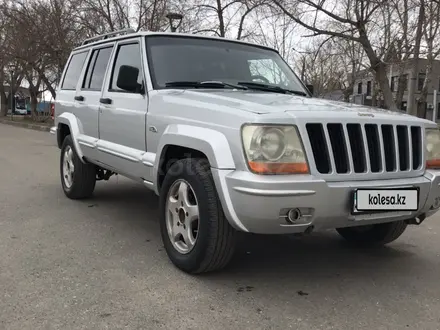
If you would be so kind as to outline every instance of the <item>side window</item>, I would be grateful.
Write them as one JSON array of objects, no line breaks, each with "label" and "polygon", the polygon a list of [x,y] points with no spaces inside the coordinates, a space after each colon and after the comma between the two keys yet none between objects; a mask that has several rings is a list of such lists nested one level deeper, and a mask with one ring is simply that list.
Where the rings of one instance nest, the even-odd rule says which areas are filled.
[{"label": "side window", "polygon": [[82,70],[87,54],[87,52],[82,52],[73,55],[68,65],[62,84],[61,89],[68,90],[75,90]]},{"label": "side window", "polygon": [[118,77],[121,66],[129,66],[138,69],[139,73],[137,77],[137,82],[139,85],[143,85],[143,77],[140,52],[140,47],[138,43],[134,43],[132,44],[128,44],[120,45],[117,50],[116,59],[113,67],[112,78],[110,84],[110,91],[115,92],[127,92],[127,90],[122,89],[117,86]]},{"label": "side window", "polygon": [[105,47],[107,48],[95,49],[93,52],[89,63],[87,68],[87,72],[85,78],[83,82],[82,89],[100,91],[103,83],[107,67],[111,54],[113,47]]}]

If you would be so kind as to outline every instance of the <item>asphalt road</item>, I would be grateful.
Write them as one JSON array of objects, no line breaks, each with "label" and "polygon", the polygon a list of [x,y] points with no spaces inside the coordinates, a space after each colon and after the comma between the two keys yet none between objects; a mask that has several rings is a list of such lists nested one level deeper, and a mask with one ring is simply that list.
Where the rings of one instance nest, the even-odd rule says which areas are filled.
[{"label": "asphalt road", "polygon": [[205,330],[246,329],[440,329],[440,263],[439,216],[434,216],[418,227],[412,227],[397,241],[386,248],[370,250],[349,248],[333,231],[299,239],[271,236],[246,238],[229,268],[221,273],[192,277],[177,270],[169,261],[160,241],[158,225],[157,197],[140,185],[119,177],[114,177],[108,182],[99,182],[93,199],[82,202],[68,200],[62,192],[59,179],[59,153],[50,134],[0,124],[0,329],[201,329]]}]

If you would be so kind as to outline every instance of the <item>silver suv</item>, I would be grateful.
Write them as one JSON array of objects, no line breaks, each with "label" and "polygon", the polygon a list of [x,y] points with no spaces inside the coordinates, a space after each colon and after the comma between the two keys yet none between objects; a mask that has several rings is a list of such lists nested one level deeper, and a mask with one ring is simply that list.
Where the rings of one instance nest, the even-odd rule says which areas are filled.
[{"label": "silver suv", "polygon": [[169,257],[176,266],[190,274],[216,270],[226,266],[233,254],[238,232],[265,234],[310,233],[315,230],[334,229],[346,240],[359,244],[386,244],[398,238],[409,224],[419,224],[437,211],[440,205],[440,133],[435,123],[400,113],[313,98],[310,92],[276,51],[266,47],[233,40],[184,34],[120,31],[87,40],[71,53],[58,88],[53,133],[61,150],[60,164],[61,182],[65,195],[73,200],[91,197],[97,180],[106,180],[115,173],[140,182],[160,196],[160,227],[162,239]]}]

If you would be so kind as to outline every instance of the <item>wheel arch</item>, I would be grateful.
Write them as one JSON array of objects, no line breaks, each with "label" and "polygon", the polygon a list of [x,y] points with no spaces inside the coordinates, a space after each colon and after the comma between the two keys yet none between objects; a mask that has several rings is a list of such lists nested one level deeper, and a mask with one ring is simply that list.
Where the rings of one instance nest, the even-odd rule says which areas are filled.
[{"label": "wheel arch", "polygon": [[174,161],[184,158],[192,158],[194,157],[207,159],[211,167],[221,169],[235,169],[235,165],[231,150],[230,151],[229,143],[224,134],[215,130],[207,128],[202,128],[189,125],[170,125],[165,131],[160,140],[157,154],[160,156],[156,158],[154,169],[154,185],[156,188],[156,193],[159,194],[161,184],[166,173],[166,169],[170,167]]},{"label": "wheel arch", "polygon": [[63,142],[66,136],[70,135],[73,141],[74,146],[78,156],[82,162],[85,162],[83,158],[83,153],[77,138],[80,133],[80,127],[76,116],[71,113],[67,113],[65,112],[57,117],[57,143],[59,148],[61,148]]}]

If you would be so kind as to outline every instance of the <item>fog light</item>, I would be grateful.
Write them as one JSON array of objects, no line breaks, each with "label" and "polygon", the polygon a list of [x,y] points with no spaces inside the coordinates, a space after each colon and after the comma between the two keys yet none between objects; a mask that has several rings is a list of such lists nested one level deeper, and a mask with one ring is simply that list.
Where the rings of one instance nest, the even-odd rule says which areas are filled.
[{"label": "fog light", "polygon": [[288,215],[287,213],[287,218],[290,223],[294,223],[300,219],[301,217],[301,211],[297,208],[295,209],[293,209],[289,210]]},{"label": "fog light", "polygon": [[302,225],[311,224],[314,212],[314,208],[300,207],[292,207],[290,208],[284,208],[280,210],[279,217],[283,221],[283,225]]}]

